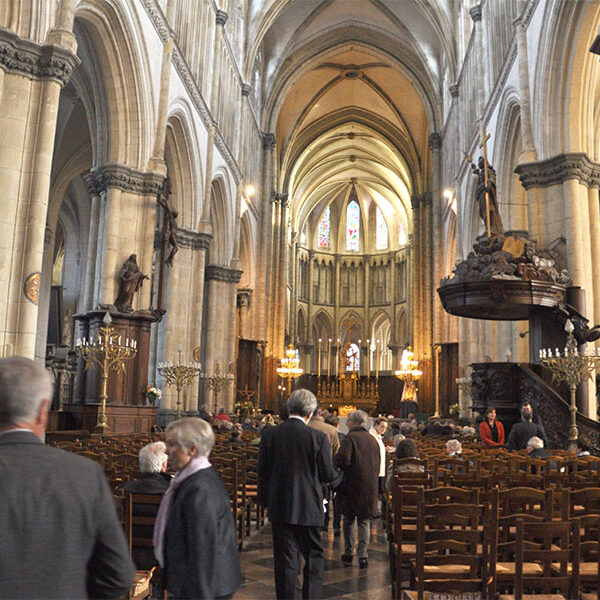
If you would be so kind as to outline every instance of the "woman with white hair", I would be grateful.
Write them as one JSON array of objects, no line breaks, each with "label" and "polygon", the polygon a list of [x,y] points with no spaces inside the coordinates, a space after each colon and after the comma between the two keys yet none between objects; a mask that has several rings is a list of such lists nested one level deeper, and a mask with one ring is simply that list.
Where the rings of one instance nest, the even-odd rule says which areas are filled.
[{"label": "woman with white hair", "polygon": [[460,441],[456,439],[451,439],[446,442],[446,452],[449,457],[461,458],[462,450],[462,445]]},{"label": "woman with white hair", "polygon": [[164,567],[164,584],[169,593],[176,598],[197,599],[230,598],[242,583],[237,547],[236,531],[228,495],[219,476],[208,461],[215,439],[212,427],[201,418],[185,418],[170,423],[166,430],[166,449],[170,466],[176,473],[161,503],[154,530],[154,541],[155,553],[160,565]]}]

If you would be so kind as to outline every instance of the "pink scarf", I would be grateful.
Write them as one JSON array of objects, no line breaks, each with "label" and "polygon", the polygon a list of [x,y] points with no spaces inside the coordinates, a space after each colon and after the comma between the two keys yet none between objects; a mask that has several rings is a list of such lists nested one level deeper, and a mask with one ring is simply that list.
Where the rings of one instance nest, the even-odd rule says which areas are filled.
[{"label": "pink scarf", "polygon": [[163,546],[164,532],[174,492],[182,483],[188,477],[201,470],[212,466],[207,457],[197,457],[192,459],[184,468],[173,477],[168,488],[163,497],[157,515],[154,528],[153,537],[154,552],[160,566],[164,568]]}]

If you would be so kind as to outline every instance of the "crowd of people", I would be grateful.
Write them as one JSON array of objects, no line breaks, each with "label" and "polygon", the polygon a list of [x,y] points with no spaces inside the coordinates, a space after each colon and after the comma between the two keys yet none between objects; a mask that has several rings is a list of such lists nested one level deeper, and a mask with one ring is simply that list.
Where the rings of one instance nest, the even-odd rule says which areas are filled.
[{"label": "crowd of people", "polygon": [[[135,567],[146,569],[158,563],[163,569],[163,587],[175,598],[230,598],[242,584],[235,524],[227,491],[210,461],[216,431],[229,433],[223,444],[245,444],[242,431],[253,431],[256,437],[249,443],[258,444],[259,497],[266,507],[272,530],[276,598],[297,598],[300,564],[304,558],[302,598],[322,598],[324,563],[322,532],[332,520],[334,535],[343,535],[342,565],[349,567],[367,568],[372,521],[381,514],[384,491],[390,487],[391,472],[386,473],[387,453],[403,459],[417,458],[416,435],[447,435],[446,453],[460,460],[462,449],[460,438],[472,439],[476,430],[441,421],[419,426],[413,414],[402,420],[378,416],[369,424],[369,416],[362,410],[352,411],[346,418],[347,433],[339,432],[339,418],[320,407],[313,393],[303,388],[292,393],[281,415],[237,420],[221,410],[210,424],[210,418],[182,418],[167,425],[164,440],[146,445],[139,453],[141,477],[122,486],[127,493],[164,495],[154,517],[153,548],[133,554],[133,564],[108,485],[99,464],[43,443],[53,385],[46,370],[33,360],[16,357],[0,360],[0,516],[4,525],[0,534],[0,545],[7,550],[0,555],[0,598],[117,598],[129,590]],[[478,429],[483,448],[505,446],[514,450],[526,449],[530,457],[547,457],[547,440],[543,427],[534,421],[530,404],[521,406],[521,421],[511,428],[508,439],[493,407],[488,408]],[[423,471],[422,463],[403,461],[398,469]]]}]

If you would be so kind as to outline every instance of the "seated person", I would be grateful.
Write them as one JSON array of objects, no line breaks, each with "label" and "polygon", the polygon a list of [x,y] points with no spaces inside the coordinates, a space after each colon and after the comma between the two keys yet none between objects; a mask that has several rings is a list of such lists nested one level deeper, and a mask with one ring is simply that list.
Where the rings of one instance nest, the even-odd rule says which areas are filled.
[{"label": "seated person", "polygon": [[242,429],[242,424],[237,423],[232,426],[230,437],[224,443],[231,444],[245,445],[245,442],[241,439]]},{"label": "seated person", "polygon": [[[142,475],[138,480],[127,482],[121,487],[127,492],[134,494],[163,494],[169,486],[171,477],[166,473],[167,467],[166,445],[163,441],[157,441],[144,446],[139,452],[139,464]],[[157,564],[152,548],[138,547],[133,546],[132,557],[137,569],[148,570]],[[159,505],[141,504],[134,504],[132,508],[133,516],[156,517]],[[133,525],[133,537],[152,538],[153,530],[153,525]]]},{"label": "seated person", "polygon": [[446,425],[448,424],[443,424],[439,421],[435,421],[433,424],[429,424],[422,432],[423,435],[449,436],[454,434],[454,424]]},{"label": "seated person", "polygon": [[462,445],[460,441],[456,439],[452,439],[447,441],[445,446],[446,452],[449,457],[462,458]]},{"label": "seated person", "polygon": [[[424,472],[424,465],[412,464],[400,464],[394,463],[393,468],[389,468],[386,479],[386,489],[391,490],[393,477],[395,473],[417,472]],[[396,459],[411,458],[419,458],[415,442],[411,439],[407,438],[399,442],[396,448],[394,455]]]},{"label": "seated person", "polygon": [[549,452],[544,447],[544,442],[540,437],[534,436],[527,441],[527,445],[526,447],[529,458],[545,458],[549,456]]},{"label": "seated person", "polygon": [[215,415],[215,420],[222,421],[226,421],[230,422],[231,420],[229,416],[226,413],[224,408],[220,408],[216,416]]}]

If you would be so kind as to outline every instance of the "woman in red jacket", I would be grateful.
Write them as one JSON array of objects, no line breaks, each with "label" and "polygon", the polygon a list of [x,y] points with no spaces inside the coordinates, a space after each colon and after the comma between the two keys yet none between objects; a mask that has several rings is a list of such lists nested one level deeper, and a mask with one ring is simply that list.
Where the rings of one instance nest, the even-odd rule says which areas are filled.
[{"label": "woman in red jacket", "polygon": [[484,448],[491,448],[504,445],[505,441],[505,435],[502,423],[498,420],[496,420],[496,411],[494,407],[488,407],[485,414],[485,419],[480,424],[479,430],[482,446]]}]

